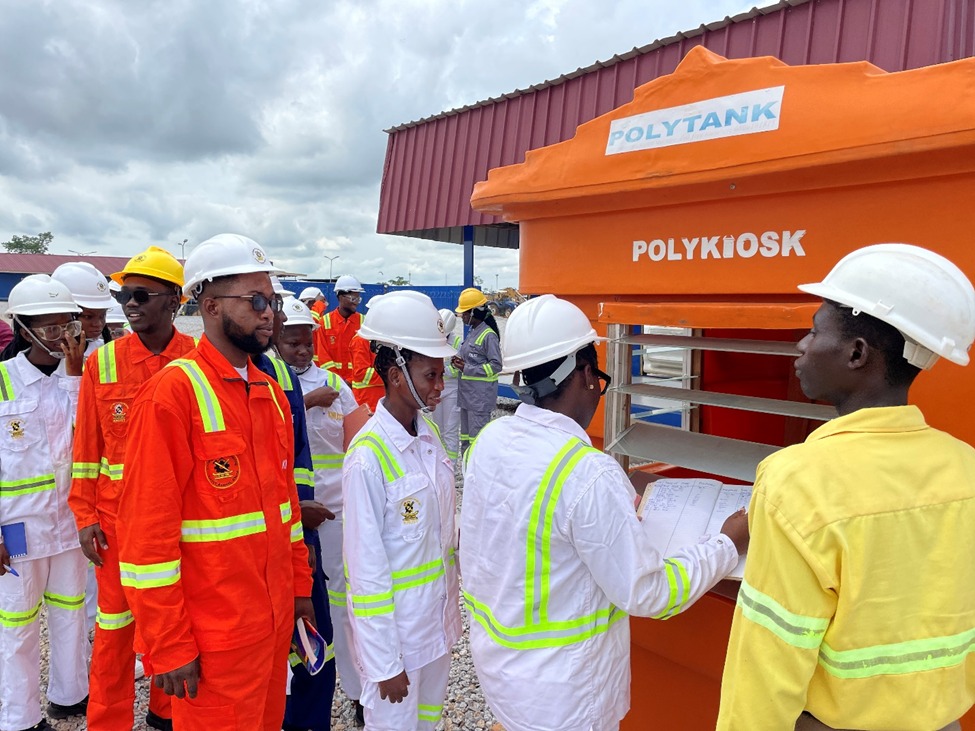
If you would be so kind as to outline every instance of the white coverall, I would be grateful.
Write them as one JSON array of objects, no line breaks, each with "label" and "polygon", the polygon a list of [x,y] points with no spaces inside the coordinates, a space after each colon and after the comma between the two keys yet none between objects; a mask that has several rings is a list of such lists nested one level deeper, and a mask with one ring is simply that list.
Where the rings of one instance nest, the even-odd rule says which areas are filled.
[{"label": "white coverall", "polygon": [[28,728],[40,722],[40,602],[47,603],[51,655],[47,699],[59,705],[73,705],[86,698],[88,688],[84,598],[87,561],[79,545],[74,518],[67,504],[72,464],[72,432],[81,378],[55,374],[47,377],[21,354],[0,365],[0,526],[24,522],[28,556],[10,560],[19,577],[8,573],[0,577],[0,730],[11,731]]},{"label": "white coverall", "polygon": [[[344,539],[349,601],[357,663],[362,677],[366,727],[372,731],[408,731],[412,729],[433,729],[441,716],[446,690],[451,648],[462,633],[458,599],[458,575],[455,559],[456,534],[455,525],[454,472],[439,439],[425,419],[417,416],[417,437],[412,437],[384,407],[384,399],[350,446],[343,469]],[[379,698],[378,682],[396,677],[405,670],[410,680],[409,694],[402,703],[394,704]]]},{"label": "white coverall", "polygon": [[[434,413],[432,418],[439,428],[448,457],[456,462],[459,455],[460,425],[460,409],[458,403],[458,389],[460,377],[460,371],[451,364],[450,358],[446,358],[444,368],[444,388],[441,394],[441,400]],[[448,343],[459,351],[462,341],[460,336],[453,333],[448,333]]]},{"label": "white coverall", "polygon": [[490,423],[466,457],[460,552],[465,604],[472,615],[470,638],[475,668],[491,709],[508,731],[604,731],[616,728],[630,706],[629,614],[667,618],[687,608],[737,565],[738,553],[729,537],[721,535],[662,558],[653,548],[635,514],[632,488],[622,468],[610,457],[592,448],[588,435],[574,420],[557,413],[522,403],[513,416]]},{"label": "white coverall", "polygon": [[334,638],[336,665],[344,691],[350,698],[357,699],[361,696],[361,682],[353,659],[350,621],[347,612],[342,550],[342,465],[344,457],[344,416],[359,408],[352,390],[338,375],[325,369],[313,365],[298,377],[304,394],[326,385],[338,391],[339,395],[328,408],[314,407],[306,410],[306,423],[314,475],[314,498],[335,514],[335,519],[323,522],[318,529],[321,545],[323,569],[325,573]]}]

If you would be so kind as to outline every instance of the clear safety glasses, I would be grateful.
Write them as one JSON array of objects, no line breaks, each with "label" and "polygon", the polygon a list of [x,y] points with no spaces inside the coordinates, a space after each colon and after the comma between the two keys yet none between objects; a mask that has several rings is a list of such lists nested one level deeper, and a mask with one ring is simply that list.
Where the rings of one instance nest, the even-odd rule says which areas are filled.
[{"label": "clear safety glasses", "polygon": [[74,320],[64,324],[28,328],[32,333],[44,340],[50,342],[55,342],[61,339],[66,332],[71,338],[77,338],[80,334],[82,330],[82,322]]}]

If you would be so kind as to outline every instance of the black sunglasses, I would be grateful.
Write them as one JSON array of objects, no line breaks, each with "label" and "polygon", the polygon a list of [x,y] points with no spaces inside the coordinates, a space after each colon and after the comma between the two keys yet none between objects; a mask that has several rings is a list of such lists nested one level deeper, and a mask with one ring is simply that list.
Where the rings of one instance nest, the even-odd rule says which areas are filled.
[{"label": "black sunglasses", "polygon": [[259,312],[263,312],[270,306],[272,313],[280,313],[283,309],[283,298],[279,295],[274,295],[269,299],[261,294],[254,294],[252,295],[223,295],[213,296],[212,299],[219,299],[228,298],[249,300],[254,311]]},{"label": "black sunglasses", "polygon": [[598,380],[603,381],[604,383],[600,391],[600,395],[604,395],[611,384],[612,379],[609,375],[597,368],[594,368],[593,370]]},{"label": "black sunglasses", "polygon": [[143,289],[138,289],[132,290],[124,287],[115,293],[114,297],[119,304],[125,306],[130,300],[134,300],[137,304],[142,305],[147,303],[151,297],[164,296],[173,296],[174,292],[153,292]]}]

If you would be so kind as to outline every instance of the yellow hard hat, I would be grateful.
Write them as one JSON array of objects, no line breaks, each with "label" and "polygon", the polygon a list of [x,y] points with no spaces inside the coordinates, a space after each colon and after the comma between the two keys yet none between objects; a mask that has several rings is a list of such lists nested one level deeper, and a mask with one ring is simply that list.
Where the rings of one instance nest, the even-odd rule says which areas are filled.
[{"label": "yellow hard hat", "polygon": [[138,275],[145,276],[173,284],[182,288],[184,281],[183,267],[173,255],[164,249],[156,246],[149,246],[146,250],[132,257],[121,271],[111,275],[111,279],[121,285],[125,277],[129,275]]},{"label": "yellow hard hat", "polygon": [[466,288],[460,294],[457,308],[455,310],[456,313],[461,314],[467,311],[486,304],[488,300],[484,294],[478,288]]}]

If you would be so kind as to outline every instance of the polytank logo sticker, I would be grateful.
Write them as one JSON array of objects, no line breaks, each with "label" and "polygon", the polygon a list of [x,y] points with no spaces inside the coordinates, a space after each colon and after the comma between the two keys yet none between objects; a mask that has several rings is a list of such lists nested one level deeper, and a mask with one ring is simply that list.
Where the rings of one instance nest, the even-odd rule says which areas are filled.
[{"label": "polytank logo sticker", "polygon": [[658,110],[616,120],[611,123],[605,154],[609,155],[671,146],[742,135],[778,130],[781,113],[784,85],[694,102],[690,104]]},{"label": "polytank logo sticker", "polygon": [[651,262],[707,260],[712,259],[749,259],[757,256],[766,258],[795,256],[806,257],[802,242],[807,230],[795,230],[733,233],[720,235],[705,235],[690,237],[674,237],[632,241],[632,261],[637,262],[642,260]]}]

